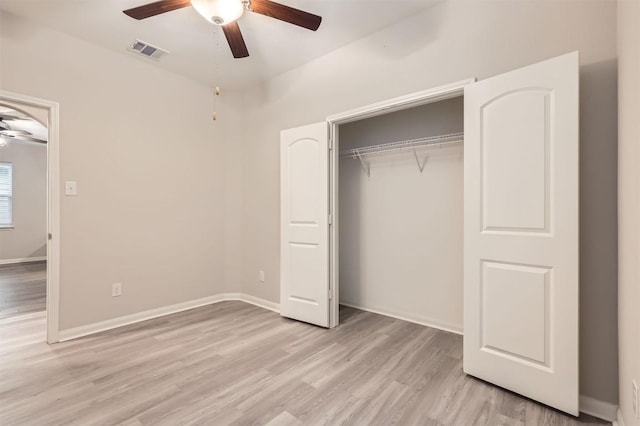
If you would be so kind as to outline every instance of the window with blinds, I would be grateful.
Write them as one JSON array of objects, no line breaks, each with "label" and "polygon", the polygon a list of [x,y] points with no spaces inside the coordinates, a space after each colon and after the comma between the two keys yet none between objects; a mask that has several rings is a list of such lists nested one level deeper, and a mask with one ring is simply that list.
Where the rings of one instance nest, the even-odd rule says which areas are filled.
[{"label": "window with blinds", "polygon": [[0,162],[0,227],[10,227],[12,224],[12,194],[13,182],[12,163],[6,163]]}]

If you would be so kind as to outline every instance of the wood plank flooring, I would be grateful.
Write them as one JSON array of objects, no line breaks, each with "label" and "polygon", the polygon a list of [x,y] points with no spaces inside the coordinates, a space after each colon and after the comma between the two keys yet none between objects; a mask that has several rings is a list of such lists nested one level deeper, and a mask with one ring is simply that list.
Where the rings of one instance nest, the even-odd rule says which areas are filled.
[{"label": "wood plank flooring", "polygon": [[44,311],[46,308],[46,261],[5,265],[0,265],[0,318],[24,313]]},{"label": "wood plank flooring", "polygon": [[609,424],[587,416],[576,419],[463,374],[461,336],[350,308],[341,309],[341,326],[328,330],[282,318],[278,314],[241,302],[224,302],[49,346],[44,341],[44,312],[0,318],[0,425],[259,425],[556,425]]}]

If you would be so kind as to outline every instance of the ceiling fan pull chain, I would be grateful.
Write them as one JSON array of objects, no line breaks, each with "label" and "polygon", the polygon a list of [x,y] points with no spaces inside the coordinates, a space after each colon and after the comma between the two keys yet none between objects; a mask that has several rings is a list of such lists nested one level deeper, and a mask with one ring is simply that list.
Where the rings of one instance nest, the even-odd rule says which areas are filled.
[{"label": "ceiling fan pull chain", "polygon": [[217,120],[216,105],[216,99],[220,94],[220,89],[217,85],[215,88],[214,97],[214,105],[213,120],[215,121]]},{"label": "ceiling fan pull chain", "polygon": [[[219,29],[215,27],[214,33],[215,41],[214,58],[215,66],[215,70],[216,76],[215,74],[216,81],[218,80],[220,75],[219,71],[220,67],[219,62]],[[217,116],[216,107],[217,103],[216,99],[220,94],[220,88],[218,84],[216,84],[214,92],[214,111],[212,117],[215,122],[217,120]]]}]

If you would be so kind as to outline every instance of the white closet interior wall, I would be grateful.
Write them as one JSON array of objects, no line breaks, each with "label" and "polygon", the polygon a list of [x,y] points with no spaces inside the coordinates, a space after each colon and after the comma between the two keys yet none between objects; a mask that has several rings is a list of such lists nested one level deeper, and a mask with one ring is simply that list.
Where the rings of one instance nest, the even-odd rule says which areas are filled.
[{"label": "white closet interior wall", "polygon": [[[463,144],[457,144],[436,148],[419,148],[416,153],[421,161],[428,157],[421,173],[412,150],[389,153],[366,157],[371,172],[369,177],[358,159],[341,158],[339,166],[340,303],[378,312],[458,332],[462,332],[463,188]],[[343,125],[339,129],[339,151],[391,142],[459,132],[463,132],[463,97],[458,97]]]}]

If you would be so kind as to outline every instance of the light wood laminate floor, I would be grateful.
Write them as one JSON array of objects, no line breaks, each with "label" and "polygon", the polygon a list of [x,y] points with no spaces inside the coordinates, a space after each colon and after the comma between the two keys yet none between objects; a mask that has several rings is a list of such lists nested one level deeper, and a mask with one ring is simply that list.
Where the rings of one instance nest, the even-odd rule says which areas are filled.
[{"label": "light wood laminate floor", "polygon": [[0,425],[168,425],[191,424],[214,425],[341,425],[555,425],[608,424],[587,416],[576,419],[463,374],[461,336],[350,308],[341,309],[341,326],[328,330],[282,318],[278,314],[241,302],[224,302],[49,346],[44,341],[44,312],[0,318]]},{"label": "light wood laminate floor", "polygon": [[0,318],[25,313],[43,311],[46,309],[46,261],[34,262],[4,265],[0,265]]}]

